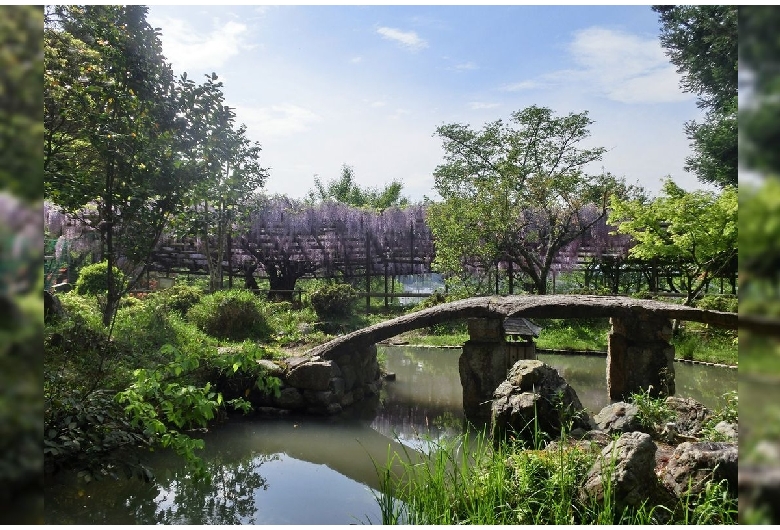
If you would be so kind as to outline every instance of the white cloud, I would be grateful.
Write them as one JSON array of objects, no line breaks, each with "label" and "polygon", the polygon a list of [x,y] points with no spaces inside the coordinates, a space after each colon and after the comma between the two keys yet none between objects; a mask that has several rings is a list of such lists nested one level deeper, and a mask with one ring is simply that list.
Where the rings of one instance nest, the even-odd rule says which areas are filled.
[{"label": "white cloud", "polygon": [[355,56],[350,59],[350,63],[357,64],[362,62],[363,60],[364,59],[360,56]]},{"label": "white cloud", "polygon": [[474,70],[478,68],[476,64],[472,62],[467,62],[458,64],[451,68],[457,71],[465,71]]},{"label": "white cloud", "polygon": [[470,102],[468,105],[470,109],[475,110],[479,110],[496,108],[500,106],[500,103],[480,102]]},{"label": "white cloud", "polygon": [[416,51],[427,47],[428,45],[426,41],[418,36],[414,31],[403,31],[395,28],[381,27],[376,30],[383,38],[394,41],[411,50]]},{"label": "white cloud", "polygon": [[184,20],[173,18],[167,18],[155,19],[151,17],[151,25],[162,28],[161,40],[163,44],[163,51],[168,61],[172,63],[174,70],[179,72],[186,71],[197,78],[199,74],[218,69],[226,64],[228,60],[242,52],[253,48],[248,41],[247,25],[239,22],[231,21],[223,23],[215,22],[213,29],[209,32],[200,31]]},{"label": "white cloud", "polygon": [[591,27],[575,33],[574,38],[569,47],[569,51],[579,68],[578,77],[587,80],[592,87],[600,91],[609,98],[624,103],[651,103],[683,101],[692,98],[690,94],[683,93],[679,87],[679,76],[664,53],[657,37],[644,38],[629,33],[597,27]]},{"label": "white cloud", "polygon": [[499,90],[511,92],[556,87],[573,87],[579,92],[589,92],[622,103],[670,103],[690,100],[694,96],[683,92],[679,87],[680,78],[666,56],[657,38],[645,38],[625,32],[596,27],[591,27],[574,33],[573,38],[567,49],[574,63],[572,68],[553,71],[528,80],[502,85]]},{"label": "white cloud", "polygon": [[253,136],[259,138],[284,137],[310,130],[314,124],[322,120],[321,116],[310,110],[293,104],[285,103],[267,107],[255,108],[238,106],[236,114],[241,117],[237,120],[246,124]]},{"label": "white cloud", "polygon": [[546,85],[538,80],[529,80],[520,82],[502,85],[499,90],[505,91],[512,92],[542,88],[542,87]]}]

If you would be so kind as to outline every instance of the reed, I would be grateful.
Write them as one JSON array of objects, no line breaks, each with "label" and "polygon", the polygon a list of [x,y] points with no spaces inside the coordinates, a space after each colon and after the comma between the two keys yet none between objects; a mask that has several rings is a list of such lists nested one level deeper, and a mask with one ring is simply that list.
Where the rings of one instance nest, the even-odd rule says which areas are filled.
[{"label": "reed", "polygon": [[[583,498],[580,494],[581,486],[598,453],[567,442],[567,434],[563,434],[553,450],[524,446],[513,440],[495,445],[484,432],[466,432],[454,438],[432,442],[430,452],[413,463],[408,455],[389,454],[386,466],[377,466],[381,483],[377,498],[382,514],[382,524],[413,524],[417,525],[450,524],[506,525],[529,524],[737,524],[737,499],[731,495],[724,482],[710,482],[700,495],[685,494],[674,507],[647,504],[631,509],[619,509],[610,478],[609,466],[605,473],[605,493],[603,499]],[[403,472],[395,476],[387,471],[401,463]]]}]

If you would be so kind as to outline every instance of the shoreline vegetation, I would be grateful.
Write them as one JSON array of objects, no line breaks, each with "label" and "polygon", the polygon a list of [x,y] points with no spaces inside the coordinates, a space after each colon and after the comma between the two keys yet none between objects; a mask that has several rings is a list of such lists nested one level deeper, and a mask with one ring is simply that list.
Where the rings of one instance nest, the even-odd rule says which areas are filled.
[{"label": "shoreline vegetation", "polygon": [[[84,480],[130,477],[151,480],[153,473],[138,460],[138,454],[153,448],[176,451],[189,465],[195,478],[205,468],[198,456],[203,441],[187,434],[212,425],[228,414],[246,412],[249,407],[243,399],[224,400],[213,374],[227,374],[256,380],[260,391],[274,392],[275,379],[262,372],[262,359],[282,360],[302,353],[337,336],[422,307],[384,309],[379,303],[368,312],[362,311],[359,300],[349,299],[344,312],[319,313],[306,296],[301,304],[269,301],[242,288],[209,294],[203,287],[182,282],[163,290],[124,298],[110,330],[101,325],[101,295],[79,286],[72,292],[56,294],[60,310],[47,318],[44,331],[44,391],[46,402],[44,448],[46,472],[74,468]],[[607,319],[581,319],[574,321],[539,320],[542,329],[537,345],[542,348],[605,350],[609,323]],[[691,345],[684,353],[691,361],[736,361],[736,333],[682,326],[679,336]],[[441,347],[457,347],[467,340],[466,322],[450,322],[399,335],[394,341]],[[705,354],[712,344],[719,345],[714,356]],[[337,300],[344,293],[333,293]]]}]

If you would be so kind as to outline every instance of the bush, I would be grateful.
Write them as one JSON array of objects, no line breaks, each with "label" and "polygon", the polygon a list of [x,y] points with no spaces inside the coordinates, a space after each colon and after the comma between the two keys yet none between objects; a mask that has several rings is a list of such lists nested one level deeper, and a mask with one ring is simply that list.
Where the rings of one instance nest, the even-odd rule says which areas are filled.
[{"label": "bush", "polygon": [[268,340],[272,334],[272,330],[267,321],[263,309],[263,303],[250,291],[242,289],[234,289],[217,292],[203,296],[198,303],[191,307],[187,313],[186,318],[207,334],[222,339],[237,341],[248,339],[263,341]]},{"label": "bush", "polygon": [[312,305],[319,318],[326,318],[330,316],[347,316],[351,311],[354,300],[356,299],[357,293],[351,285],[345,284],[329,284],[316,288],[310,295],[310,300]]},{"label": "bush", "polygon": [[421,301],[413,306],[410,310],[410,312],[414,312],[430,308],[445,303],[455,300],[447,296],[440,291],[434,291],[429,297],[425,298]]},{"label": "bush", "polygon": [[174,311],[169,310],[166,306],[147,299],[128,307],[120,309],[117,313],[114,334],[116,344],[124,350],[128,358],[143,366],[166,361],[165,357],[160,354],[160,349],[167,344],[171,345],[193,355],[203,354],[216,341],[208,337],[193,323],[184,321],[183,317]]},{"label": "bush", "polygon": [[738,297],[731,295],[721,295],[719,296],[707,295],[696,301],[695,306],[700,309],[729,312],[738,312]]},{"label": "bush", "polygon": [[[81,270],[75,285],[75,292],[80,295],[91,296],[105,294],[108,292],[108,283],[107,278],[108,266],[106,261],[85,266]],[[116,267],[113,267],[114,276],[113,280],[115,292],[118,292],[123,288],[125,276],[123,272]]]},{"label": "bush", "polygon": [[150,303],[157,305],[162,305],[166,310],[175,312],[182,316],[186,315],[187,311],[200,301],[205,292],[197,286],[182,284],[177,284],[169,288],[150,293],[147,299]]}]

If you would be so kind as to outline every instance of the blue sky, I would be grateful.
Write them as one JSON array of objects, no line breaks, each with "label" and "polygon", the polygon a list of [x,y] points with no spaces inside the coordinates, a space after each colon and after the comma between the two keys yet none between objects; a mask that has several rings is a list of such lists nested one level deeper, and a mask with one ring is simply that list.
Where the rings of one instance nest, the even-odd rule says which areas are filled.
[{"label": "blue sky", "polygon": [[216,72],[223,82],[227,104],[236,109],[237,122],[247,124],[249,136],[263,147],[261,163],[271,171],[264,190],[300,198],[313,188],[315,175],[324,181],[339,178],[343,163],[352,166],[359,185],[378,187],[397,179],[404,183],[403,194],[416,202],[426,196],[437,200],[432,174],[442,159],[441,141],[434,133],[439,125],[462,122],[475,129],[533,104],[551,108],[558,115],[587,111],[594,122],[586,147],[601,146],[610,150],[590,171],[597,174],[603,169],[657,193],[665,175],[688,190],[706,188],[684,169],[684,159],[691,151],[683,130],[685,121],[702,118],[694,97],[679,90],[679,77],[658,42],[659,22],[650,6],[506,5],[481,6],[451,5],[306,5],[187,5],[151,5],[147,20],[162,32],[163,51],[175,70],[201,82],[205,73]]}]

